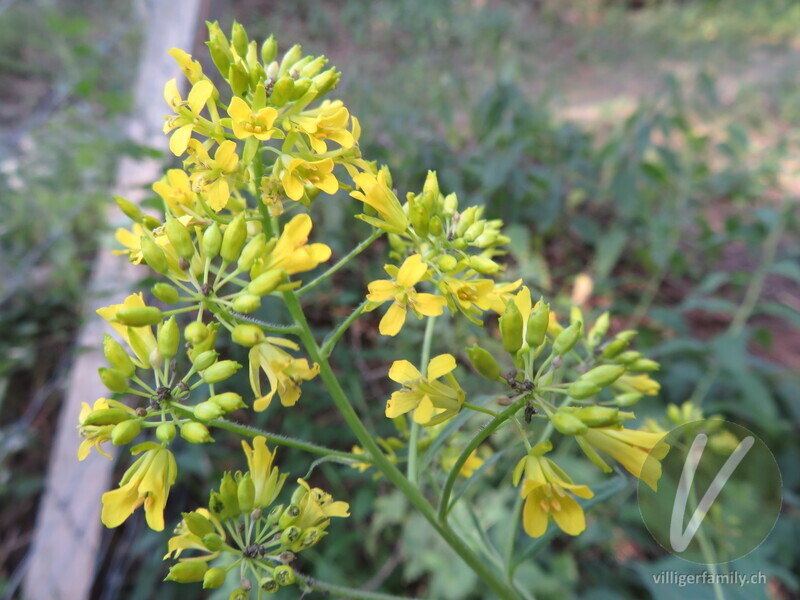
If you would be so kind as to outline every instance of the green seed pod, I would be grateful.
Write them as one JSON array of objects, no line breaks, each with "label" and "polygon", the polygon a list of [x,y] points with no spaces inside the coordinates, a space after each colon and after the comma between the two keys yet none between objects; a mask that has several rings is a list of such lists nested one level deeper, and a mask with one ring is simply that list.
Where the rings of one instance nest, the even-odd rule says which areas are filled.
[{"label": "green seed pod", "polygon": [[574,413],[576,417],[590,427],[601,427],[615,424],[619,413],[619,409],[613,407],[591,406],[576,409]]},{"label": "green seed pod", "polygon": [[614,404],[620,407],[629,407],[634,405],[640,401],[643,396],[643,394],[635,392],[630,392],[628,393],[622,394],[614,398]]},{"label": "green seed pod", "polygon": [[176,426],[172,423],[162,423],[157,426],[155,434],[157,439],[164,444],[168,444],[175,438],[176,434]]},{"label": "green seed pod", "polygon": [[565,435],[581,435],[587,432],[588,428],[587,425],[571,413],[564,411],[558,411],[551,420],[554,428],[561,433]]},{"label": "green seed pod", "polygon": [[225,582],[227,573],[223,568],[217,567],[212,567],[204,574],[203,581],[203,589],[216,589],[221,587]]},{"label": "green seed pod", "polygon": [[214,532],[215,530],[213,523],[206,517],[202,514],[196,511],[191,511],[193,512],[182,513],[182,516],[187,528],[191,533],[199,538],[203,538],[206,535]]},{"label": "green seed pod", "polygon": [[223,546],[224,542],[220,535],[214,532],[215,533],[209,533],[203,536],[202,536],[201,540],[206,549],[212,552],[216,552],[220,550]]},{"label": "green seed pod", "polygon": [[635,372],[648,372],[657,371],[660,367],[659,363],[650,359],[644,358],[640,358],[628,364],[627,365],[628,370]]},{"label": "green seed pod", "polygon": [[120,393],[126,392],[129,388],[128,379],[119,371],[101,366],[97,371],[102,382],[107,388],[113,392]]},{"label": "green seed pod", "polygon": [[190,443],[197,444],[202,444],[214,441],[213,440],[207,427],[201,423],[193,421],[181,425],[180,429],[181,437]]},{"label": "green seed pod", "polygon": [[230,222],[226,228],[222,238],[222,242],[220,250],[220,254],[223,260],[229,263],[232,263],[238,260],[247,238],[247,228],[244,213],[240,213]]},{"label": "green seed pod", "polygon": [[218,406],[225,413],[233,412],[242,408],[246,408],[246,404],[243,400],[241,395],[233,392],[227,392],[215,395],[209,398],[208,402],[212,402]]},{"label": "green seed pod", "polygon": [[137,223],[141,222],[143,218],[143,214],[139,208],[133,203],[120,196],[115,196],[114,199],[117,205],[124,214],[133,221]]},{"label": "green seed pod", "polygon": [[221,497],[230,514],[234,516],[240,515],[242,511],[239,507],[237,485],[233,477],[230,472],[225,472],[221,480],[219,491]]},{"label": "green seed pod", "polygon": [[467,354],[471,363],[479,374],[490,381],[498,380],[500,376],[500,366],[492,355],[486,350],[475,344],[472,347],[467,349]]},{"label": "green seed pod", "polygon": [[138,436],[142,429],[141,422],[138,420],[131,419],[115,425],[111,432],[111,438],[112,444],[118,446],[127,444],[134,440]]},{"label": "green seed pod", "polygon": [[175,317],[171,316],[167,321],[163,322],[158,331],[157,340],[158,350],[162,357],[166,359],[171,359],[176,355],[180,341],[180,332]]},{"label": "green seed pod", "polygon": [[166,304],[173,304],[179,300],[179,291],[173,286],[164,282],[158,282],[151,289],[151,293],[158,299]]},{"label": "green seed pod", "polygon": [[439,257],[437,261],[440,268],[445,272],[449,272],[455,269],[459,261],[453,256],[449,254],[444,254]]},{"label": "green seed pod", "polygon": [[203,371],[202,377],[206,383],[217,383],[230,377],[243,367],[242,365],[232,360],[223,360],[215,363]]},{"label": "green seed pod", "polygon": [[273,34],[263,42],[261,49],[261,58],[264,65],[267,65],[274,61],[277,55],[278,46]]},{"label": "green seed pod", "polygon": [[253,312],[259,308],[261,304],[261,300],[260,297],[252,294],[241,294],[233,301],[232,306],[233,310],[243,314],[248,314]]},{"label": "green seed pod", "polygon": [[474,255],[469,258],[469,263],[470,267],[479,273],[484,274],[493,274],[499,271],[499,265],[489,258],[477,255]]},{"label": "green seed pod", "polygon": [[238,344],[245,347],[251,347],[262,342],[265,338],[264,333],[258,326],[247,324],[239,324],[234,329],[231,335],[233,341]]},{"label": "green seed pod", "polygon": [[129,327],[140,327],[158,324],[163,320],[162,312],[157,307],[141,306],[130,306],[120,308],[117,312],[113,320]]},{"label": "green seed pod", "polygon": [[291,98],[294,91],[294,79],[288,75],[284,75],[277,80],[273,87],[272,92],[269,97],[270,103],[276,107],[283,107]]},{"label": "green seed pod", "polygon": [[204,257],[208,260],[214,259],[219,253],[222,242],[222,235],[218,224],[215,222],[204,231],[202,238],[202,246]]},{"label": "green seed pod", "polygon": [[263,255],[266,249],[266,237],[264,233],[260,233],[248,242],[244,247],[238,260],[238,267],[242,270],[249,270],[253,265],[255,261]]},{"label": "green seed pod", "polygon": [[168,217],[165,227],[166,235],[170,243],[180,257],[190,260],[195,253],[195,249],[190,231],[187,227],[182,224],[178,219]]},{"label": "green seed pod", "polygon": [[558,334],[553,343],[553,350],[558,355],[563,355],[569,352],[576,344],[580,338],[582,331],[582,322],[576,321]]},{"label": "green seed pod", "polygon": [[176,564],[171,567],[165,581],[175,581],[179,583],[190,583],[203,581],[207,568],[207,564],[202,561],[184,561]]},{"label": "green seed pod", "polygon": [[295,524],[298,520],[301,514],[301,510],[299,506],[295,504],[289,504],[279,517],[278,525],[282,530]]},{"label": "green seed pod", "polygon": [[581,376],[581,380],[590,382],[601,387],[605,387],[611,384],[624,374],[626,369],[621,365],[602,365],[592,369]]},{"label": "green seed pod", "polygon": [[272,269],[260,275],[250,282],[246,289],[248,293],[258,296],[263,296],[272,292],[280,285],[284,278],[285,272],[281,269]]},{"label": "green seed pod", "polygon": [[196,371],[204,371],[214,365],[218,357],[218,353],[212,350],[208,350],[195,355],[193,362],[193,365]]},{"label": "green seed pod", "polygon": [[578,380],[570,385],[567,389],[567,392],[569,396],[575,399],[585,399],[594,396],[600,392],[602,388],[599,386],[591,382],[582,380]]},{"label": "green seed pod", "polygon": [[273,574],[274,579],[282,586],[292,585],[295,581],[295,575],[292,567],[285,565],[279,565],[274,569]]},{"label": "green seed pod", "polygon": [[237,496],[240,509],[244,512],[248,512],[253,509],[255,496],[255,487],[249,472],[246,472],[237,483]]},{"label": "green seed pod", "polygon": [[516,353],[521,347],[523,343],[523,324],[522,316],[514,300],[510,298],[506,305],[503,315],[499,320],[499,324],[502,337],[503,346],[506,351],[512,354]]},{"label": "green seed pod", "polygon": [[123,409],[111,408],[105,409],[98,409],[91,412],[81,424],[85,426],[94,426],[115,425],[134,418],[131,413]]},{"label": "green seed pod", "polygon": [[205,401],[196,405],[193,409],[194,417],[202,421],[209,421],[220,417],[223,413],[222,409],[215,403],[209,401]]},{"label": "green seed pod", "polygon": [[187,341],[192,344],[195,345],[205,340],[209,333],[208,328],[205,324],[199,321],[195,321],[186,326],[184,332],[184,336]]},{"label": "green seed pod", "polygon": [[143,257],[148,266],[158,273],[165,274],[168,270],[168,265],[165,254],[162,248],[158,246],[155,241],[148,236],[141,236],[141,249]]},{"label": "green seed pod", "polygon": [[136,367],[131,358],[121,345],[109,335],[105,333],[103,343],[103,351],[105,356],[111,367],[122,374],[126,378],[131,377],[135,372]]}]

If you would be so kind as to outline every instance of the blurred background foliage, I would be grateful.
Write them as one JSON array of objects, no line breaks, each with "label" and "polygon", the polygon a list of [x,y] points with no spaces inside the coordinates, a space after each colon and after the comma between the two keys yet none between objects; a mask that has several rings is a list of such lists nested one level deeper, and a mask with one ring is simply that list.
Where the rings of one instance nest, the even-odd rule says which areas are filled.
[{"label": "blurred background foliage", "polygon": [[[227,28],[235,17],[256,40],[275,31],[282,48],[301,41],[309,52],[325,53],[344,73],[338,95],[361,121],[363,154],[390,166],[400,196],[421,188],[427,169],[437,169],[442,190],[457,192],[463,204],[484,203],[490,216],[505,220],[512,242],[507,263],[508,278],[522,277],[564,312],[577,300],[589,316],[612,310],[614,330],[641,327],[638,348],[662,363],[660,397],[637,408],[640,418],[662,415],[667,404],[691,401],[755,431],[775,453],[784,477],[784,507],[779,524],[761,548],[730,566],[739,572],[764,571],[768,585],[726,590],[726,598],[800,598],[798,480],[800,404],[800,238],[798,234],[797,123],[800,107],[800,5],[790,0],[579,1],[407,0],[272,1],[211,2],[208,17]],[[115,159],[132,149],[118,133],[134,68],[138,32],[127,2],[76,1],[0,3],[1,173],[0,358],[0,592],[14,575],[26,547],[66,362],[56,362],[52,348],[67,350],[75,330],[81,291],[103,224],[98,208],[108,203]],[[326,462],[311,475],[351,502],[353,518],[319,545],[301,568],[333,582],[440,599],[479,598],[475,580],[397,494],[365,475]],[[538,599],[684,598],[687,588],[654,584],[651,575],[668,568],[691,574],[700,567],[673,558],[654,543],[640,521],[633,484],[622,477],[602,478],[568,455],[558,457],[569,473],[592,484],[601,502],[592,502],[589,530],[579,538],[547,537],[544,543],[517,539],[526,556],[516,575]],[[390,344],[378,339],[375,312],[355,324],[334,359],[357,409],[381,435],[393,434],[382,414],[388,361],[399,357],[417,360],[420,327]],[[189,586],[161,585],[165,535],[148,532],[139,519],[108,535],[94,592],[97,598],[177,598]],[[479,523],[490,530],[484,546],[505,545],[513,496],[506,470],[490,466],[464,490],[470,505],[454,519],[473,540]],[[271,407],[255,423],[341,449],[352,446],[317,385],[309,383],[298,411]],[[368,281],[380,274],[386,250],[379,243],[365,255],[359,269],[335,277],[319,294],[311,313],[321,335],[359,301]],[[203,503],[206,481],[242,464],[237,442],[232,440],[211,448],[185,448],[183,479],[173,492],[173,508]],[[319,205],[316,236],[340,254],[366,233],[350,219],[356,208],[342,196]],[[441,320],[435,350],[455,352],[477,332],[468,323]],[[299,477],[308,471],[308,457],[281,450],[281,465]],[[462,368],[465,385],[477,401],[488,390]],[[590,295],[575,287],[578,273],[592,278]],[[713,598],[712,589],[694,586],[691,598]],[[501,454],[505,438],[498,434],[490,447]],[[207,59],[199,41],[195,53]]]}]

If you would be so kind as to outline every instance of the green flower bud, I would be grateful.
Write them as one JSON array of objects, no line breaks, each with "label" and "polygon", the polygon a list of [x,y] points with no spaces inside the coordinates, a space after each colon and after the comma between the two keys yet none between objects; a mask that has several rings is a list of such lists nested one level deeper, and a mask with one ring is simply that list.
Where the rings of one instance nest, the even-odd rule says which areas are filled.
[{"label": "green flower bud", "polygon": [[251,347],[264,341],[265,337],[263,332],[258,326],[247,324],[239,324],[234,329],[231,335],[233,341],[238,344],[245,347]]},{"label": "green flower bud", "polygon": [[477,221],[468,227],[463,236],[463,238],[470,242],[474,241],[478,236],[482,234],[485,227],[485,221]]},{"label": "green flower bud", "polygon": [[224,541],[218,533],[212,532],[202,536],[201,540],[206,549],[212,552],[217,552],[223,547]]},{"label": "green flower bud", "polygon": [[192,344],[195,345],[205,340],[209,333],[208,328],[205,324],[199,321],[194,321],[185,327],[184,336],[187,341]]},{"label": "green flower bud", "polygon": [[235,515],[229,514],[220,494],[216,491],[211,491],[209,499],[208,508],[212,515],[218,519],[223,520]]},{"label": "green flower bud", "polygon": [[163,318],[162,313],[157,307],[141,306],[130,306],[126,307],[121,307],[117,312],[113,320],[129,327],[139,327],[153,325],[160,323]]},{"label": "green flower bud", "polygon": [[223,260],[229,263],[232,263],[238,260],[247,237],[247,228],[244,213],[240,213],[230,222],[226,228],[222,238],[222,242],[220,250],[220,254]]},{"label": "green flower bud", "polygon": [[287,547],[291,546],[300,539],[300,537],[303,532],[296,526],[292,525],[283,530],[280,537],[280,541],[283,546]]},{"label": "green flower bud", "polygon": [[249,270],[253,265],[255,261],[263,255],[266,249],[266,237],[264,233],[260,233],[248,242],[243,248],[238,260],[238,267],[243,270]]},{"label": "green flower bud", "polygon": [[114,199],[117,205],[123,213],[133,221],[137,223],[141,222],[143,218],[143,214],[139,208],[133,203],[120,196],[115,196]]},{"label": "green flower bud", "polygon": [[193,364],[196,371],[202,371],[206,370],[215,364],[215,363],[219,354],[212,350],[208,350],[199,354],[194,357]]},{"label": "green flower bud", "polygon": [[202,248],[204,256],[207,260],[214,259],[219,254],[222,243],[222,234],[219,225],[215,222],[204,231],[202,238]]},{"label": "green flower bud", "polygon": [[588,381],[601,387],[605,387],[611,384],[624,374],[626,369],[621,365],[602,365],[592,369],[581,376],[580,380]]},{"label": "green flower bud", "polygon": [[434,215],[430,220],[429,227],[429,233],[434,236],[440,236],[444,233],[444,228],[441,220],[438,215]]},{"label": "green flower bud", "polygon": [[242,408],[246,408],[246,404],[243,400],[241,395],[233,392],[226,392],[224,393],[215,395],[209,398],[209,402],[215,403],[225,413],[229,413]]},{"label": "green flower bud", "polygon": [[302,48],[300,44],[295,44],[284,54],[279,67],[279,72],[281,76],[287,74],[292,66],[299,60],[302,58]]},{"label": "green flower bud", "polygon": [[526,334],[526,341],[531,348],[536,348],[544,342],[546,336],[549,323],[549,318],[550,310],[549,306],[540,300],[538,307],[532,311],[528,319]]},{"label": "green flower bud", "polygon": [[284,506],[282,504],[276,506],[271,509],[267,516],[267,526],[270,527],[277,523],[284,510]]},{"label": "green flower bud", "polygon": [[180,341],[180,334],[176,320],[174,316],[163,322],[158,331],[157,340],[158,350],[162,357],[166,359],[170,359],[176,355]]},{"label": "green flower bud", "polygon": [[273,34],[263,42],[261,49],[261,54],[262,62],[266,65],[274,61],[277,55],[278,46]]},{"label": "green flower bud", "polygon": [[650,359],[645,358],[641,358],[632,362],[627,365],[628,370],[635,372],[648,372],[657,371],[660,367],[659,363]]},{"label": "green flower bud", "polygon": [[610,324],[610,316],[608,312],[606,312],[599,316],[588,333],[587,338],[590,345],[594,346],[608,331]]},{"label": "green flower bud", "polygon": [[300,507],[296,504],[290,504],[282,513],[277,523],[282,530],[295,524],[300,517],[301,511]]},{"label": "green flower bud", "polygon": [[230,513],[234,516],[239,515],[242,511],[239,506],[237,484],[230,472],[225,472],[221,480],[219,491],[222,500]]},{"label": "green flower bud", "polygon": [[241,60],[238,61],[229,65],[228,72],[228,81],[235,96],[242,96],[248,92],[250,84],[249,75],[245,66]]},{"label": "green flower bud", "polygon": [[246,289],[248,293],[259,296],[263,296],[269,294],[277,288],[283,280],[285,275],[284,271],[280,269],[272,269],[258,276],[250,282]]},{"label": "green flower bud", "polygon": [[122,374],[126,378],[131,377],[135,372],[136,367],[131,358],[121,345],[109,335],[105,333],[103,343],[103,351],[105,356],[111,367]]},{"label": "green flower bud", "polygon": [[458,261],[455,257],[449,254],[444,254],[439,257],[437,262],[439,267],[445,272],[449,272],[456,268]]},{"label": "green flower bud", "polygon": [[195,249],[190,230],[177,219],[168,217],[165,227],[166,235],[170,243],[180,257],[187,259],[191,259],[195,253]]},{"label": "green flower bud", "polygon": [[490,381],[494,381],[500,378],[500,366],[492,355],[486,350],[475,344],[472,347],[467,349],[467,354],[471,363],[479,374]]},{"label": "green flower bud", "polygon": [[630,392],[628,393],[622,394],[614,398],[614,404],[620,407],[627,407],[632,406],[639,402],[643,396],[643,394],[635,392]]},{"label": "green flower bud", "polygon": [[208,335],[200,342],[195,343],[192,352],[192,359],[201,353],[215,348],[217,331],[220,325],[216,322],[207,325]]},{"label": "green flower bud", "polygon": [[561,433],[565,435],[583,435],[588,429],[587,425],[575,416],[569,412],[559,410],[551,420],[554,428]]},{"label": "green flower bud", "polygon": [[629,350],[622,353],[615,357],[615,362],[625,365],[633,363],[644,357],[641,353],[637,351]]},{"label": "green flower bud", "polygon": [[292,97],[294,90],[294,79],[288,75],[284,75],[278,79],[274,85],[269,98],[271,104],[276,107],[284,106]]},{"label": "green flower bud", "polygon": [[232,28],[231,39],[232,45],[236,52],[240,57],[244,57],[247,53],[247,49],[249,42],[245,29],[240,23],[234,21]]},{"label": "green flower bud", "polygon": [[223,360],[213,364],[202,373],[203,380],[207,383],[217,383],[229,378],[242,368],[242,365],[232,360]]},{"label": "green flower bud", "polygon": [[246,472],[238,482],[237,489],[237,497],[240,510],[244,512],[249,512],[254,507],[255,491],[255,487],[249,472]]},{"label": "green flower bud", "polygon": [[157,245],[155,241],[148,236],[141,236],[141,249],[143,257],[148,266],[158,273],[163,274],[167,273],[168,267],[166,257],[162,248]]},{"label": "green flower bud", "polygon": [[469,258],[469,263],[470,267],[479,273],[484,274],[491,274],[496,273],[500,269],[499,265],[489,258],[477,255],[474,255]]},{"label": "green flower bud", "polygon": [[303,67],[300,71],[300,77],[307,78],[312,78],[318,75],[327,64],[330,61],[324,56],[318,56]]},{"label": "green flower bud", "polygon": [[487,248],[497,244],[498,238],[499,237],[497,233],[484,231],[484,233],[480,234],[471,244],[481,249]]},{"label": "green flower bud", "polygon": [[162,423],[156,427],[156,438],[164,444],[168,444],[175,438],[176,432],[176,426],[172,423]]},{"label": "green flower bud", "polygon": [[134,418],[132,414],[124,409],[110,408],[98,409],[91,412],[81,424],[85,426],[94,426],[115,425]]},{"label": "green flower bud", "polygon": [[261,304],[261,300],[260,297],[252,294],[241,294],[233,301],[232,306],[233,310],[243,314],[248,314],[253,312],[259,308]]},{"label": "green flower bud", "polygon": [[114,369],[111,369],[104,367],[98,369],[99,376],[102,382],[107,388],[113,392],[122,393],[126,392],[129,388],[128,380],[121,372]]},{"label": "green flower bud", "polygon": [[604,346],[599,356],[600,360],[606,360],[615,358],[627,348],[630,342],[619,339],[615,339]]},{"label": "green flower bud", "polygon": [[280,588],[279,584],[271,577],[266,577],[259,580],[259,587],[266,593],[272,594],[277,592]]},{"label": "green flower bud", "polygon": [[213,523],[208,518],[196,511],[191,511],[193,512],[182,513],[182,516],[187,528],[191,533],[199,538],[203,538],[205,535],[213,533],[215,530]]},{"label": "green flower bud", "polygon": [[274,579],[278,582],[280,586],[287,586],[292,584],[296,581],[293,569],[287,565],[279,565],[274,569],[273,574]]},{"label": "green flower bud", "polygon": [[230,64],[232,59],[232,55],[229,49],[213,41],[206,41],[205,43],[209,50],[209,53],[215,66],[223,77],[229,72]]},{"label": "green flower bud", "polygon": [[523,333],[523,327],[522,316],[514,300],[510,298],[506,305],[505,310],[502,316],[499,320],[499,324],[502,337],[503,346],[506,351],[512,354],[517,352],[521,348],[523,341],[522,337]]},{"label": "green flower bud", "polygon": [[594,396],[600,392],[602,388],[596,384],[585,380],[578,380],[570,385],[567,389],[568,395],[575,399],[585,399]]},{"label": "green flower bud", "polygon": [[417,204],[410,210],[410,219],[415,231],[418,235],[423,237],[428,235],[429,229],[429,222],[430,218],[423,205]]},{"label": "green flower bud", "polygon": [[469,245],[466,239],[462,238],[457,238],[453,241],[453,245],[455,249],[459,250],[464,251],[468,246]]},{"label": "green flower bud", "polygon": [[179,298],[179,291],[173,286],[164,282],[158,282],[151,289],[151,293],[159,300],[167,304],[171,304],[177,302]]},{"label": "green flower bud", "polygon": [[619,412],[618,408],[611,407],[591,406],[576,409],[574,413],[576,417],[590,427],[601,427],[616,424]]},{"label": "green flower bud", "polygon": [[335,88],[338,84],[341,73],[336,71],[335,66],[325,71],[319,75],[313,78],[313,87],[317,92],[317,96],[318,98]]},{"label": "green flower bud", "polygon": [[189,422],[181,425],[180,429],[181,437],[190,443],[197,444],[202,444],[214,441],[213,440],[207,427],[201,423],[194,421]]},{"label": "green flower bud", "polygon": [[222,409],[215,403],[209,401],[205,401],[196,405],[193,409],[194,417],[202,421],[209,421],[220,417],[223,413]]},{"label": "green flower bud", "polygon": [[207,564],[202,561],[184,561],[176,564],[171,567],[165,581],[175,581],[181,583],[189,583],[203,581],[207,568]]},{"label": "green flower bud", "polygon": [[223,569],[219,567],[212,567],[204,574],[203,581],[203,589],[216,589],[220,587],[225,583],[227,572]]},{"label": "green flower bud", "polygon": [[138,420],[131,419],[115,425],[111,432],[111,438],[112,444],[118,446],[127,444],[134,440],[138,436],[142,429],[141,422]]},{"label": "green flower bud", "polygon": [[563,355],[569,352],[577,344],[582,332],[582,321],[576,321],[558,334],[553,343],[553,350],[558,355]]}]

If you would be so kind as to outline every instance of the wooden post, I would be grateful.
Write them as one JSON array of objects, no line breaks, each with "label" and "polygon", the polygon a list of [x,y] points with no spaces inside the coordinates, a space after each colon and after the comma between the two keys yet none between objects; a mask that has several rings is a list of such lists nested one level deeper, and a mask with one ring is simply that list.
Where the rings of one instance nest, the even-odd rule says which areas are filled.
[{"label": "wooden post", "polygon": [[[77,451],[80,441],[76,429],[81,402],[91,403],[109,393],[99,381],[96,370],[106,364],[100,347],[104,333],[112,331],[94,312],[99,307],[122,300],[144,272],[109,252],[114,243],[110,238],[102,244],[87,289],[83,326],[77,341],[77,352],[63,402],[31,548],[28,556],[23,587],[24,597],[33,600],[82,600],[88,597],[92,587],[102,532],[100,517],[100,497],[115,484],[110,480],[114,463],[94,453],[82,463],[77,462]],[[197,28],[200,0],[150,0],[139,4],[145,34],[141,51],[138,76],[134,88],[135,102],[128,129],[131,139],[138,144],[168,152],[166,136],[162,134],[163,117],[169,110],[163,98],[163,87],[167,79],[183,77],[167,51],[173,47],[192,49]],[[118,169],[116,193],[138,203],[145,194],[143,188],[159,178],[162,166],[159,160],[136,161],[126,158],[121,161]],[[117,221],[118,210],[110,212]]]}]

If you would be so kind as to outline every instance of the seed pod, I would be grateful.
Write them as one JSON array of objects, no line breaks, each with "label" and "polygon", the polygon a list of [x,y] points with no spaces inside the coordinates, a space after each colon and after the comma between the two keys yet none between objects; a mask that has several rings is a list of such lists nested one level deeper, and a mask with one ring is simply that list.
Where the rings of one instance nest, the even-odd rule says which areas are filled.
[{"label": "seed pod", "polygon": [[199,321],[195,321],[186,326],[184,332],[184,336],[187,341],[192,344],[195,345],[205,340],[209,333],[208,328],[205,324]]},{"label": "seed pod", "polygon": [[602,388],[599,386],[591,382],[582,380],[578,380],[570,385],[567,389],[567,392],[569,396],[575,399],[585,399],[594,396],[600,392]]},{"label": "seed pod", "polygon": [[126,392],[129,388],[128,379],[119,371],[101,366],[97,371],[102,382],[107,388],[113,392],[120,393]]},{"label": "seed pod", "polygon": [[191,259],[195,253],[195,249],[190,231],[187,227],[182,224],[178,219],[168,217],[165,227],[166,236],[174,249],[179,256],[186,259]]},{"label": "seed pod", "polygon": [[280,269],[272,269],[260,275],[250,282],[246,289],[248,293],[258,296],[263,296],[268,294],[275,290],[284,279],[285,272]]},{"label": "seed pod", "polygon": [[164,444],[168,444],[175,438],[176,432],[176,426],[172,423],[162,423],[157,426],[155,434],[157,439]]},{"label": "seed pod", "polygon": [[142,429],[140,420],[131,419],[115,425],[111,432],[111,443],[116,446],[128,444],[138,436]]},{"label": "seed pod", "polygon": [[180,429],[181,437],[190,443],[197,444],[201,444],[214,441],[213,440],[207,427],[201,423],[194,421],[189,422],[181,425]]},{"label": "seed pod", "polygon": [[523,342],[523,327],[522,316],[514,300],[510,298],[506,305],[503,315],[499,320],[500,329],[502,337],[503,346],[506,351],[512,354],[516,353],[521,347]]},{"label": "seed pod", "polygon": [[207,568],[207,564],[202,561],[184,561],[176,564],[171,567],[165,581],[175,581],[181,583],[190,583],[203,581]]},{"label": "seed pod", "polygon": [[619,413],[619,409],[613,407],[591,406],[576,409],[574,413],[576,417],[590,427],[602,427],[615,424]]},{"label": "seed pod", "polygon": [[157,337],[158,351],[164,359],[170,359],[176,355],[180,341],[180,334],[176,320],[174,316],[163,323],[159,329]]},{"label": "seed pod", "polygon": [[558,411],[551,420],[554,428],[561,433],[567,435],[581,435],[587,432],[588,428],[586,424],[569,412],[563,411]]},{"label": "seed pod", "polygon": [[570,351],[577,344],[582,332],[582,322],[576,321],[557,335],[553,343],[553,349],[556,354],[563,355]]},{"label": "seed pod", "polygon": [[126,378],[131,377],[135,372],[135,365],[131,358],[121,345],[109,335],[105,333],[103,343],[103,349],[106,359],[113,369],[117,370]]},{"label": "seed pod", "polygon": [[258,327],[254,325],[244,324],[239,324],[234,329],[231,335],[233,341],[238,344],[245,347],[251,347],[265,340],[264,332]]},{"label": "seed pod", "polygon": [[500,374],[500,366],[492,355],[486,350],[475,344],[472,347],[467,349],[467,354],[472,364],[481,376],[491,381],[499,380]]},{"label": "seed pod", "polygon": [[536,348],[544,342],[546,336],[549,323],[549,318],[550,310],[549,305],[540,300],[537,307],[533,310],[529,316],[526,331],[526,341],[531,348]]},{"label": "seed pod", "polygon": [[202,421],[209,421],[220,417],[223,413],[222,409],[215,403],[209,401],[205,401],[196,405],[193,409],[194,417]]},{"label": "seed pod", "polygon": [[259,308],[261,304],[261,300],[260,297],[252,294],[240,294],[232,303],[233,310],[243,314],[248,314],[253,312]]},{"label": "seed pod", "polygon": [[173,286],[164,282],[158,282],[151,289],[151,293],[158,299],[166,304],[173,304],[179,300],[179,291]]},{"label": "seed pod", "polygon": [[615,381],[625,373],[626,368],[621,365],[602,365],[592,369],[581,376],[581,380],[590,382],[601,387],[606,387]]},{"label": "seed pod", "polygon": [[139,327],[153,325],[160,323],[163,318],[162,313],[157,307],[141,306],[129,306],[125,307],[121,307],[117,312],[113,320],[129,327]]},{"label": "seed pod", "polygon": [[231,360],[223,360],[215,363],[206,369],[204,371],[202,375],[205,382],[208,383],[217,383],[226,379],[227,379],[237,372],[243,365]]},{"label": "seed pod", "polygon": [[247,228],[244,213],[239,213],[228,225],[223,235],[220,253],[223,260],[229,263],[232,263],[238,260],[247,237]]},{"label": "seed pod", "polygon": [[148,266],[158,273],[165,274],[168,269],[168,264],[163,249],[157,245],[155,241],[148,236],[141,236],[141,249],[144,260]]},{"label": "seed pod", "polygon": [[221,587],[225,582],[227,573],[224,568],[216,567],[212,567],[205,572],[203,579],[203,589],[216,589]]}]

